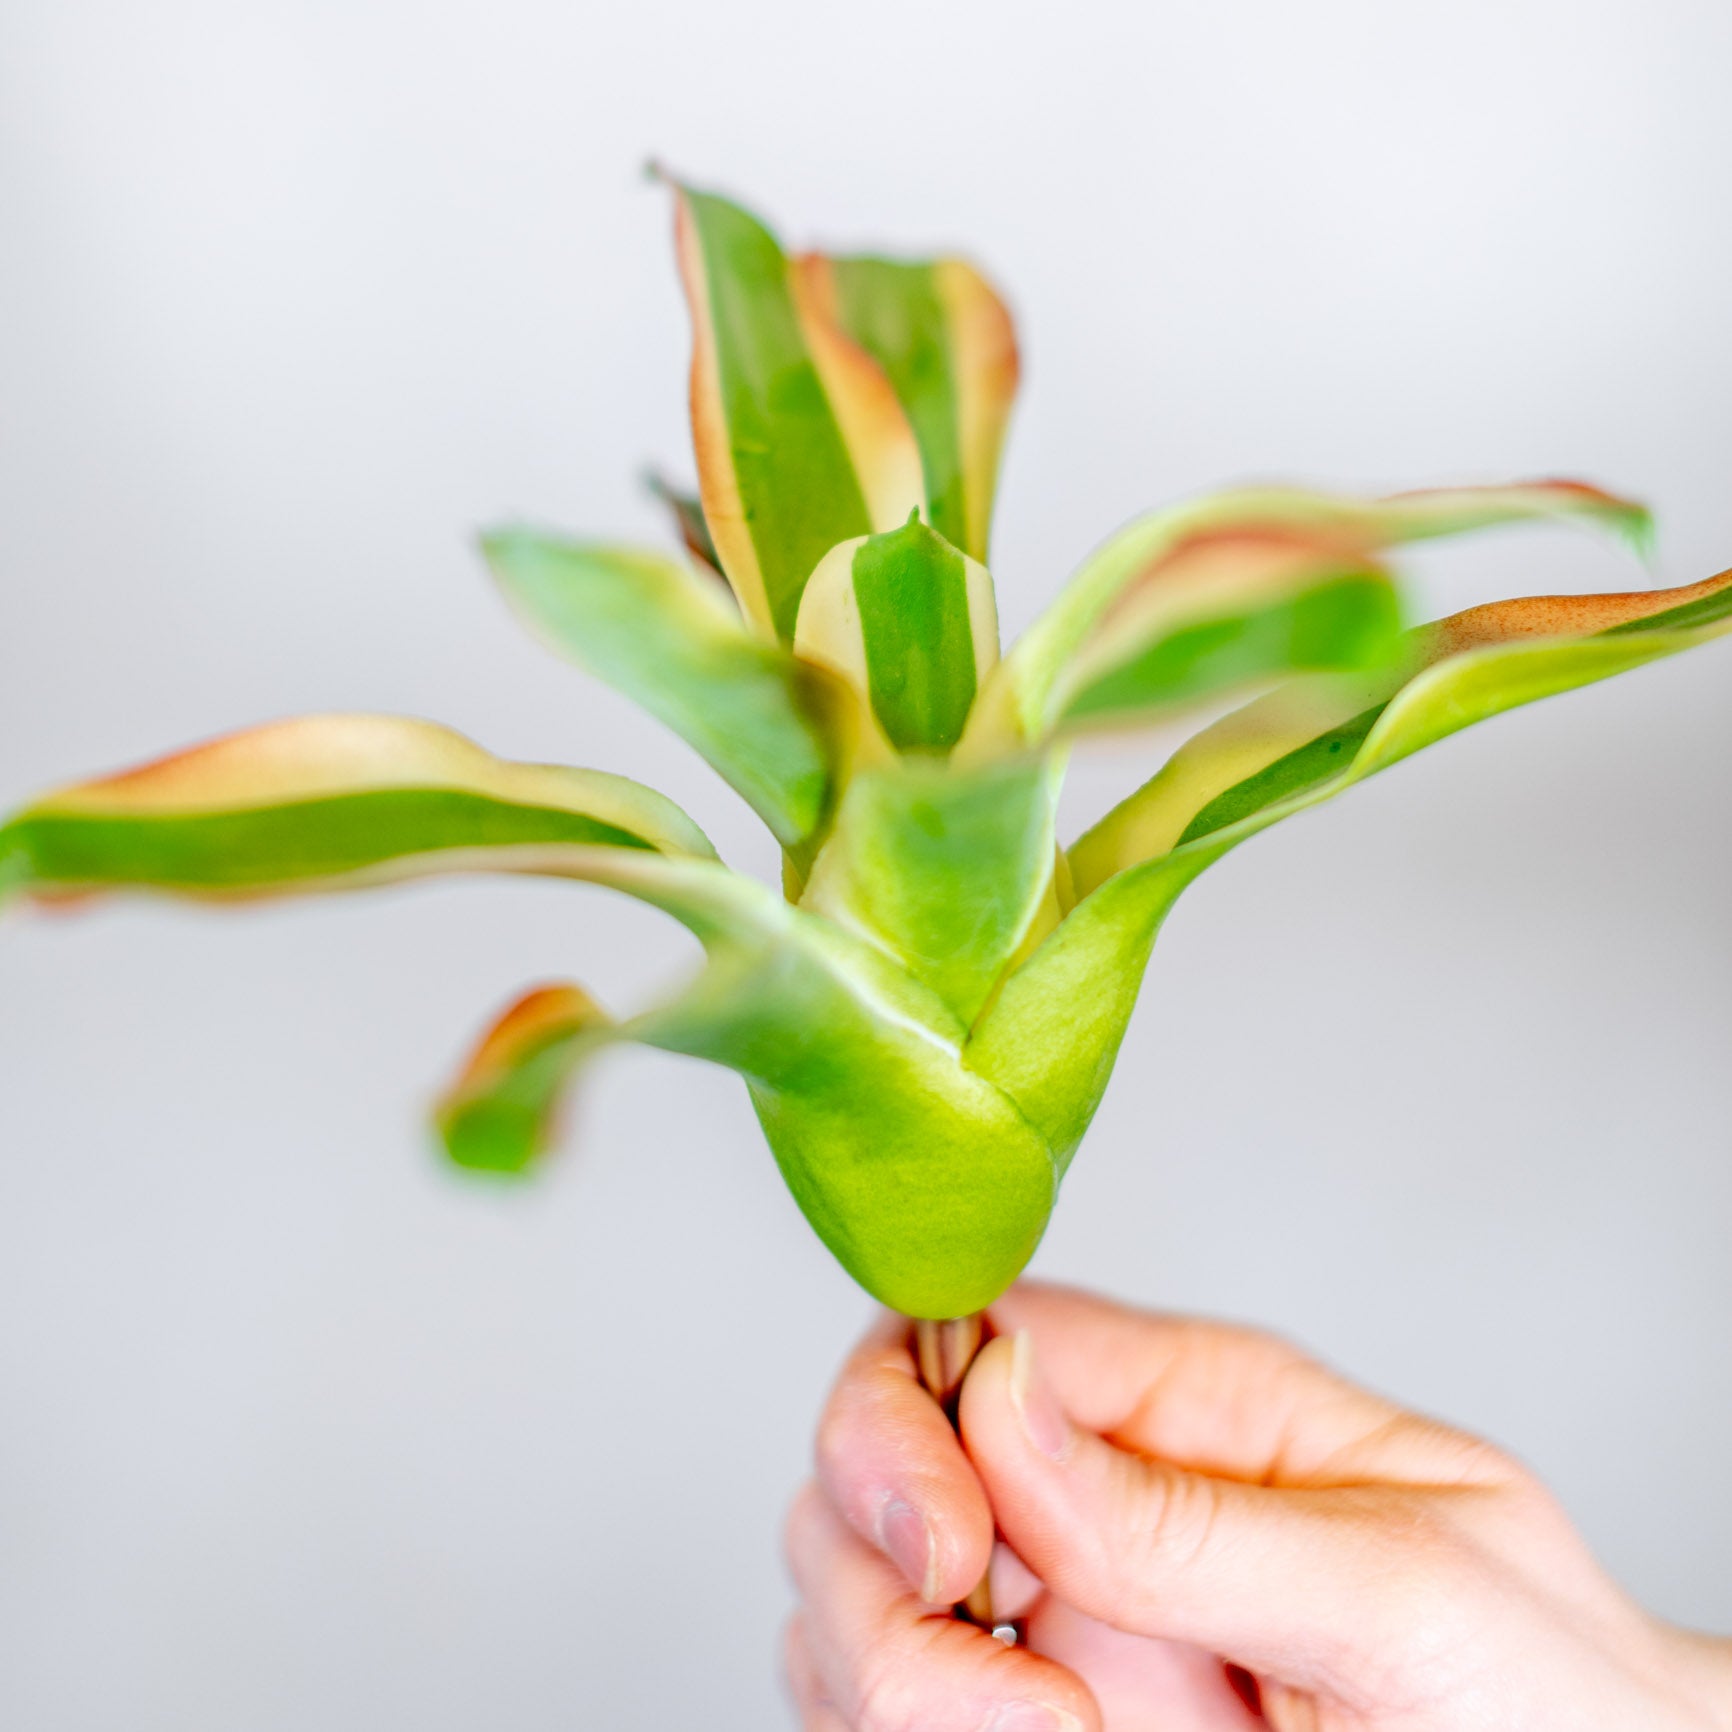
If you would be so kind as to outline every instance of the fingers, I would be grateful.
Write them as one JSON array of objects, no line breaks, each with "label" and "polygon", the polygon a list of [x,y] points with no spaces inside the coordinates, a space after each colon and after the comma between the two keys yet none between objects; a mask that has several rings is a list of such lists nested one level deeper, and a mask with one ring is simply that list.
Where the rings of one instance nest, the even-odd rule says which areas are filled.
[{"label": "fingers", "polygon": [[1064,1668],[1025,1650],[1009,1648],[912,1593],[897,1568],[849,1528],[814,1486],[797,1499],[789,1523],[786,1549],[803,1608],[790,1644],[790,1674],[809,1727],[821,1732],[1068,1732],[1100,1732],[1098,1713],[1086,1687]]},{"label": "fingers", "polygon": [[849,1732],[824,1688],[813,1659],[803,1616],[797,1614],[787,1627],[784,1649],[784,1667],[790,1693],[800,1720],[801,1732]]},{"label": "fingers", "polygon": [[1513,1471],[1494,1451],[1472,1438],[1410,1413],[1339,1378],[1284,1341],[1256,1330],[1216,1322],[1146,1313],[1057,1286],[1023,1282],[991,1307],[995,1329],[1002,1335],[1028,1330],[1064,1407],[1083,1426],[1122,1446],[1209,1474],[1279,1486],[1351,1485],[1370,1479],[1421,1484],[1489,1483]]},{"label": "fingers", "polygon": [[1194,1644],[1261,1672],[1348,1699],[1388,1617],[1412,1612],[1412,1577],[1437,1565],[1418,1493],[1377,1486],[1291,1491],[1196,1473],[1119,1449],[1075,1423],[1044,1376],[1027,1333],[993,1342],[978,1360],[963,1391],[962,1424],[970,1455],[982,1475],[1005,1538],[1059,1599],[1124,1631]]},{"label": "fingers", "polygon": [[948,1420],[919,1383],[903,1320],[886,1316],[847,1361],[827,1404],[818,1432],[816,1472],[827,1496],[856,1534],[893,1559],[909,1586],[929,1602],[950,1604],[963,1600],[985,1573],[991,1553],[994,1526],[985,1495]]}]

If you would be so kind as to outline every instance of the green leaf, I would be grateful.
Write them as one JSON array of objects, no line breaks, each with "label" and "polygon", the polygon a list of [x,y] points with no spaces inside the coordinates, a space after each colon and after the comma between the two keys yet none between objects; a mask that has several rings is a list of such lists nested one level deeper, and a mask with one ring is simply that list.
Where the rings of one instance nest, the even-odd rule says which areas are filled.
[{"label": "green leaf", "polygon": [[609,1029],[570,1006],[521,1041],[509,1034],[448,1098],[440,1119],[455,1153],[469,1164],[511,1169],[534,1157],[563,1078],[586,1049],[626,1037],[725,1065],[742,1074],[789,1185],[826,1243],[870,1292],[910,1314],[948,1315],[984,1305],[1019,1273],[1043,1230],[1053,1198],[1049,1151],[1003,1094],[959,1063],[963,1024],[942,1001],[873,948],[704,856],[703,837],[668,802],[618,776],[499,762],[445,729],[390,718],[337,716],[263,728],[40,801],[0,829],[0,878],[44,896],[143,888],[213,898],[341,889],[434,872],[496,870],[544,873],[602,884],[661,909],[693,931],[708,955],[703,973],[674,1001]]},{"label": "green leaf", "polygon": [[972,1022],[1035,917],[1052,873],[1059,766],[1031,758],[963,772],[929,760],[909,759],[864,771],[851,782],[801,905],[827,915],[891,954],[938,994],[965,1023]]},{"label": "green leaf", "polygon": [[1007,979],[965,1047],[965,1063],[1010,1096],[1051,1149],[1062,1177],[1101,1101],[1140,990],[1142,979],[1160,925],[1183,889],[1216,855],[1200,849],[1195,855],[1164,857],[1122,874],[1077,905]]},{"label": "green leaf", "polygon": [[227,737],[129,772],[63,790],[28,806],[0,828],[0,885],[46,897],[80,896],[106,890],[141,889],[208,898],[242,898],[354,887],[437,873],[503,870],[583,876],[569,864],[597,853],[658,852],[704,856],[713,853],[701,832],[671,801],[625,778],[595,771],[506,763],[445,728],[404,718],[325,715],[280,723]]},{"label": "green leaf", "polygon": [[942,1001],[877,950],[818,914],[789,906],[766,888],[713,862],[625,850],[588,850],[583,875],[664,910],[700,939],[707,961],[695,981],[664,1004],[611,1025],[572,988],[517,1008],[486,1042],[441,1106],[441,1129],[466,1164],[515,1171],[541,1151],[560,1089],[579,1063],[605,1044],[627,1039],[721,1065],[742,1075],[780,1169],[815,1230],[852,1275],[875,1297],[910,1316],[945,1317],[981,1309],[1015,1280],[1039,1241],[1054,1201],[1055,1173],[1050,1153],[1007,1095],[960,1063],[964,1025]]},{"label": "green leaf", "polygon": [[834,747],[824,719],[829,712],[823,676],[779,647],[751,634],[713,585],[676,561],[657,554],[560,539],[521,528],[488,534],[482,546],[504,591],[538,633],[554,647],[640,704],[691,744],[758,812],[785,847],[797,847],[820,823],[829,801]]},{"label": "green leaf", "polygon": [[491,1027],[436,1110],[436,1124],[448,1154],[456,1164],[476,1170],[520,1174],[541,1155],[553,1136],[556,1114],[573,1072],[587,1055],[613,1038],[613,1023],[580,987],[564,984],[539,987],[520,998]]},{"label": "green leaf", "polygon": [[827,555],[813,574],[802,601],[795,646],[801,657],[827,665],[848,680],[863,696],[889,743],[899,750],[947,751],[960,738],[979,684],[997,659],[997,619],[991,580],[984,568],[913,518],[895,531],[843,543]]},{"label": "green leaf", "polygon": [[[1507,523],[1573,519],[1598,524],[1645,548],[1650,520],[1641,507],[1581,484],[1559,481],[1490,488],[1441,489],[1363,502],[1293,489],[1252,489],[1211,496],[1141,518],[1109,540],[1082,568],[1000,665],[975,706],[965,745],[972,753],[1003,749],[1003,743],[1042,739],[1062,723],[1085,680],[1157,643],[1166,628],[1210,623],[1210,588],[1220,588],[1227,602],[1213,617],[1231,627],[1241,588],[1253,601],[1260,584],[1272,613],[1255,626],[1255,605],[1224,661],[1256,676],[1282,672],[1282,649],[1308,657],[1286,667],[1367,665],[1377,658],[1377,641],[1390,623],[1388,603],[1376,597],[1376,553],[1394,545]],[[1285,561],[1289,599],[1301,588],[1359,577],[1328,600],[1327,613],[1363,603],[1363,615],[1328,656],[1301,621],[1282,616],[1281,571]],[[1162,650],[1155,673],[1168,678],[1175,659],[1197,688],[1204,685],[1210,639],[1207,629],[1185,657]]]},{"label": "green leaf", "polygon": [[[1306,670],[1367,668],[1388,662],[1398,647],[1401,618],[1393,583],[1377,565],[1273,538],[1232,536],[1190,545],[1186,561],[1174,560],[1160,575],[1164,581],[1154,596],[1127,595],[1105,620],[1054,691],[1055,729],[1131,724],[1278,676]],[[1190,574],[1173,569],[1190,563]]]},{"label": "green leaf", "polygon": [[776,238],[758,219],[721,197],[677,186],[678,248],[694,336],[691,396],[695,446],[705,518],[725,572],[748,617],[767,633],[791,639],[804,584],[821,557],[837,542],[901,523],[922,502],[921,458],[905,416],[877,364],[807,302]]},{"label": "green leaf", "polygon": [[1237,839],[1336,793],[1445,735],[1511,708],[1627,671],[1732,630],[1732,572],[1680,589],[1583,596],[1522,598],[1472,609],[1413,633],[1404,666],[1391,674],[1299,680],[1224,718],[1183,746],[1159,773],[1097,824],[1068,851],[1074,882],[1080,897],[1128,867],[1221,834]]},{"label": "green leaf", "polygon": [[831,258],[811,253],[795,262],[816,304],[880,364],[908,416],[920,448],[929,521],[946,538],[978,561],[986,561],[1001,450],[1018,379],[1018,360],[1011,318],[995,291],[978,272],[962,260],[900,261],[864,256]]},{"label": "green leaf", "polygon": [[964,1026],[943,1002],[877,950],[816,913],[790,906],[762,886],[706,862],[614,855],[608,881],[682,919],[704,944],[708,964],[695,982],[674,1000],[620,1025],[617,1035],[726,1066],[742,1075],[781,1171],[811,1225],[851,1275],[882,1302],[910,1316],[947,1317],[981,1309],[1015,1280],[1040,1240],[1054,1200],[1055,1171],[1048,1148],[1006,1094],[959,1062]]},{"label": "green leaf", "polygon": [[1224,719],[1181,748],[1165,769],[1079,841],[1068,853],[1078,905],[1006,982],[965,1048],[965,1062],[1011,1095],[1066,1167],[1102,1097],[1158,929],[1185,886],[1239,843],[1279,820],[1328,799],[1438,739],[1511,708],[1631,669],[1732,632],[1732,571],[1683,589],[1602,596],[1532,598],[1475,609],[1415,633],[1404,673],[1301,678]]}]

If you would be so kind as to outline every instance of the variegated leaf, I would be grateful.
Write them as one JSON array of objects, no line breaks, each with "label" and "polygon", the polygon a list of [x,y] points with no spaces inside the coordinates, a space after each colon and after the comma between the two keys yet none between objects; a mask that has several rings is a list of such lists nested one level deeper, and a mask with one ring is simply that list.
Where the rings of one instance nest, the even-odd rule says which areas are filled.
[{"label": "variegated leaf", "polygon": [[1524,703],[1597,680],[1670,654],[1725,631],[1732,612],[1732,573],[1677,589],[1599,595],[1522,598],[1475,608],[1414,632],[1402,669],[1372,678],[1300,680],[1227,717],[1180,749],[1165,768],[1079,840],[1069,852],[1078,893],[1083,895],[1124,867],[1203,837],[1324,790],[1332,793],[1451,732]]},{"label": "variegated leaf", "polygon": [[[976,1310],[1005,1288],[1026,1263],[1051,1213],[1054,1179],[1051,1157],[1013,1102],[959,1061],[966,1029],[950,1007],[873,945],[712,862],[615,851],[591,873],[597,880],[661,908],[689,928],[705,947],[706,965],[692,984],[659,1006],[610,1026],[585,1021],[575,1002],[556,1002],[525,1031],[532,1072],[503,1132],[465,1148],[494,1165],[540,1146],[553,1091],[578,1061],[602,1042],[630,1040],[726,1066],[742,1075],[782,1173],[811,1224],[849,1272],[880,1300],[910,1315],[940,1317]],[[518,1048],[514,1036],[457,1085],[444,1117],[479,1100],[495,1101]]]},{"label": "variegated leaf", "polygon": [[1240,842],[1287,816],[1319,803],[1438,739],[1511,708],[1609,677],[1732,632],[1732,570],[1693,586],[1615,595],[1529,598],[1473,609],[1416,632],[1405,671],[1372,679],[1338,676],[1298,680],[1224,719],[1182,748],[1164,769],[1069,850],[1078,906],[1009,979],[969,1042],[968,1063],[1012,1095],[1066,1163],[1100,1100],[1160,924],[1185,886]]},{"label": "variegated leaf", "polygon": [[1000,459],[1019,372],[1015,334],[1008,311],[986,278],[963,260],[896,261],[878,257],[807,254],[795,262],[809,301],[878,361],[906,412],[920,448],[929,521],[941,534],[976,560],[986,561]]},{"label": "variegated leaf", "polygon": [[971,717],[967,746],[971,753],[1044,737],[1069,722],[1133,712],[1139,692],[1150,694],[1154,710],[1245,682],[1309,668],[1374,666],[1396,623],[1375,556],[1390,546],[1499,524],[1548,519],[1585,519],[1645,545],[1650,520],[1640,507],[1575,482],[1539,482],[1503,488],[1441,489],[1364,502],[1290,489],[1249,490],[1212,496],[1142,518],[1104,544],[1003,661]]},{"label": "variegated leaf", "polygon": [[555,1133],[557,1113],[570,1076],[586,1055],[612,1038],[613,1022],[577,985],[561,984],[535,988],[516,1001],[489,1029],[436,1109],[436,1124],[447,1152],[455,1163],[472,1169],[508,1173],[522,1173],[545,1149]]},{"label": "variegated leaf", "polygon": [[692,420],[704,514],[722,566],[746,614],[765,633],[791,639],[805,581],[824,554],[840,541],[900,524],[924,500],[920,455],[906,417],[878,364],[810,302],[775,237],[757,218],[718,196],[676,186],[678,253],[694,335],[691,381]]},{"label": "variegated leaf", "polygon": [[960,738],[979,685],[998,660],[997,621],[992,582],[984,568],[914,519],[894,531],[841,543],[820,562],[803,596],[795,641],[799,656],[838,671],[863,695],[887,742],[899,751],[947,751]]},{"label": "variegated leaf", "polygon": [[1227,530],[1199,533],[1121,592],[1055,684],[1049,700],[1052,732],[1136,724],[1250,685],[1302,670],[1356,669],[1384,665],[1397,647],[1402,618],[1393,582],[1383,567],[1351,547],[1331,546],[1329,537],[1268,530]]},{"label": "variegated leaf", "polygon": [[597,771],[504,762],[443,726],[403,718],[352,715],[302,718],[235,734],[115,776],[70,787],[32,803],[0,827],[0,889],[56,898],[129,888],[220,899],[306,893],[441,873],[505,870],[567,874],[566,855],[642,851],[708,857],[714,854],[701,832],[670,800],[626,778]]}]

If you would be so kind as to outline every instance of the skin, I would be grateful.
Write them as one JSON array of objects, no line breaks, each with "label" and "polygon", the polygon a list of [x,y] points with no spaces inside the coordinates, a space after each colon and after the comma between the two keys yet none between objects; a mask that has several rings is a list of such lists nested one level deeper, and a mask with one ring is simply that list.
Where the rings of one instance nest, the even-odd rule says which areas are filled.
[{"label": "skin", "polygon": [[[1024,1283],[992,1308],[993,1339],[971,1371],[961,1399],[961,1441],[917,1381],[902,1323],[886,1318],[848,1360],[820,1423],[816,1479],[795,1500],[786,1544],[801,1603],[786,1640],[789,1680],[807,1732],[1397,1732],[1732,1732],[1732,1643],[1684,1632],[1648,1616],[1604,1574],[1545,1487],[1496,1448],[1345,1383],[1282,1341],[1240,1328],[1131,1311],[1078,1292]],[[998,1614],[1027,1617],[1029,1644],[1014,1650],[949,1615],[990,1561]]]}]

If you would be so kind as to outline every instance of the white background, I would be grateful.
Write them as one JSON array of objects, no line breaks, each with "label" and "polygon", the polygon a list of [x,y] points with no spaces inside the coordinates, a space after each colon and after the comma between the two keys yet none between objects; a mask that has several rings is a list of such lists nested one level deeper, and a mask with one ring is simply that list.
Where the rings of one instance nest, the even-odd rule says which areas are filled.
[{"label": "white background", "polygon": [[[1269,475],[1372,488],[1568,472],[1634,491],[1661,512],[1660,579],[1698,579],[1732,560],[1730,11],[1710,0],[1233,0],[1186,4],[439,4],[426,0],[5,0],[0,21],[0,800],[241,724],[304,710],[359,707],[438,716],[504,753],[608,765],[668,788],[741,864],[772,866],[748,819],[685,749],[525,639],[484,581],[469,536],[502,515],[664,541],[633,476],[646,457],[685,469],[682,326],[662,195],[637,177],[646,153],[755,201],[793,240],[968,247],[1011,289],[1024,331],[1028,381],[1008,460],[995,563],[1014,628],[1103,533],[1139,509],[1205,485]],[[229,917],[141,907],[0,926],[0,1722],[13,1732],[534,1732],[782,1725],[772,1647],[785,1600],[775,1536],[830,1369],[868,1311],[784,1197],[735,1080],[660,1055],[620,1054],[593,1081],[568,1155],[509,1195],[443,1171],[421,1132],[423,1103],[486,1013],[530,978],[571,973],[626,1006],[691,964],[655,915],[570,886],[455,884]],[[1549,1475],[1614,1569],[1658,1611],[1732,1629],[1732,1075],[1731,646],[1499,721],[1246,848],[1188,895],[1162,940],[1119,1073],[1036,1268],[1139,1299],[1269,1321],[1366,1380],[1504,1440]],[[1433,552],[1412,567],[1429,611],[1509,592],[1649,582],[1593,541],[1523,532]],[[1147,772],[1154,745],[1093,755],[1075,777],[1078,818]]]}]

